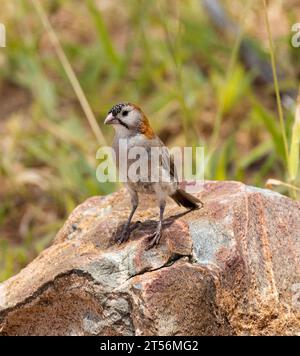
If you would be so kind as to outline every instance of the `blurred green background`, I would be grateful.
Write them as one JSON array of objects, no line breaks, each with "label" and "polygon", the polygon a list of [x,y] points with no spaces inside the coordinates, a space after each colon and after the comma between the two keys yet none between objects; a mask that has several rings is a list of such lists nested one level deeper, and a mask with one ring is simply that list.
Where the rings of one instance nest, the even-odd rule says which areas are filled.
[{"label": "blurred green background", "polygon": [[[269,177],[299,187],[298,159],[300,130],[295,121],[295,105],[300,73],[300,48],[291,47],[291,25],[300,21],[300,1],[275,0],[267,4],[272,38],[276,55],[284,119],[284,133],[279,119],[271,66],[269,40],[264,15],[263,1],[220,1],[226,11],[228,21],[219,22],[201,0],[121,0],[42,0],[41,4],[57,36],[82,88],[107,142],[111,142],[113,131],[102,125],[106,114],[113,104],[124,101],[134,102],[143,108],[159,136],[169,145],[204,145],[206,152],[206,178],[236,180],[263,187]],[[117,188],[111,184],[102,185],[97,182],[95,175],[97,163],[95,156],[99,145],[53,45],[32,0],[11,0],[0,3],[0,22],[6,25],[7,47],[0,49],[0,279],[6,279],[23,267],[50,243],[70,212],[89,196],[109,193]],[[278,185],[277,190],[297,198],[297,190]],[[284,135],[287,139],[288,153],[285,149]]]}]

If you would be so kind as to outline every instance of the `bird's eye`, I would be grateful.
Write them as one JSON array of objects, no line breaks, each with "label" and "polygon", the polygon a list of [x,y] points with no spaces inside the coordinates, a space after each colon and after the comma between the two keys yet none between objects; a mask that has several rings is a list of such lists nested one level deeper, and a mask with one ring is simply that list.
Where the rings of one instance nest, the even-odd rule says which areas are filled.
[{"label": "bird's eye", "polygon": [[129,111],[126,110],[122,112],[122,116],[127,116],[129,112]]}]

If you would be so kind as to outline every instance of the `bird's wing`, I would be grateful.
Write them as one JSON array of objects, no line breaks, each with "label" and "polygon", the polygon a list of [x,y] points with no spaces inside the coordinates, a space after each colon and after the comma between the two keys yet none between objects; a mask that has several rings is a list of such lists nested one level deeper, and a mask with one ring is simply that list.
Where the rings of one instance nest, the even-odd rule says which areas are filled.
[{"label": "bird's wing", "polygon": [[170,174],[171,179],[176,181],[178,180],[176,168],[173,157],[170,153],[168,149],[161,140],[157,137],[157,141],[158,145],[155,145],[161,147],[161,162],[162,168]]}]

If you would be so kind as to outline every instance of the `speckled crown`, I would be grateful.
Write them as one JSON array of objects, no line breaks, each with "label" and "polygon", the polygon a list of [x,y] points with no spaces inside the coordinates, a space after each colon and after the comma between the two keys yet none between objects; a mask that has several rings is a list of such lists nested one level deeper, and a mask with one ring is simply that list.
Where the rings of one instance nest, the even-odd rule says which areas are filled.
[{"label": "speckled crown", "polygon": [[130,103],[120,103],[115,105],[114,105],[108,113],[109,115],[110,113],[114,116],[117,116],[122,110],[125,106],[130,105]]}]

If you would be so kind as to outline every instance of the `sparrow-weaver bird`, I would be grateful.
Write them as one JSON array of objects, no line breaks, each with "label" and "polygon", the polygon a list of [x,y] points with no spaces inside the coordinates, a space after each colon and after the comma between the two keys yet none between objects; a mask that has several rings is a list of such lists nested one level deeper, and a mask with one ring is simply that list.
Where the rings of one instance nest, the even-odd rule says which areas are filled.
[{"label": "sparrow-weaver bird", "polygon": [[[158,148],[161,155],[157,163],[159,167],[159,178],[154,180],[150,168],[147,174],[147,179],[141,175],[136,179],[132,180],[129,173],[125,184],[131,197],[132,208],[126,224],[118,241],[120,243],[127,241],[130,235],[130,224],[133,216],[138,206],[138,193],[155,194],[158,201],[160,212],[159,222],[156,230],[153,234],[149,236],[150,240],[149,248],[159,243],[162,234],[163,226],[163,217],[167,196],[171,197],[179,206],[183,206],[189,209],[196,209],[203,205],[201,201],[195,197],[180,189],[173,158],[169,155],[168,151],[163,143],[155,134],[149,123],[148,119],[139,107],[130,103],[121,103],[114,106],[109,112],[104,122],[106,124],[112,125],[115,130],[115,135],[113,145],[115,151],[117,162],[117,169],[121,165],[119,152],[126,149],[128,154],[130,149],[138,147],[144,149],[145,153],[144,159],[148,161],[147,166],[151,167],[151,162],[154,158],[152,148]],[[128,169],[134,160],[128,159],[127,163]],[[167,181],[162,179],[162,174],[171,178]]]}]

